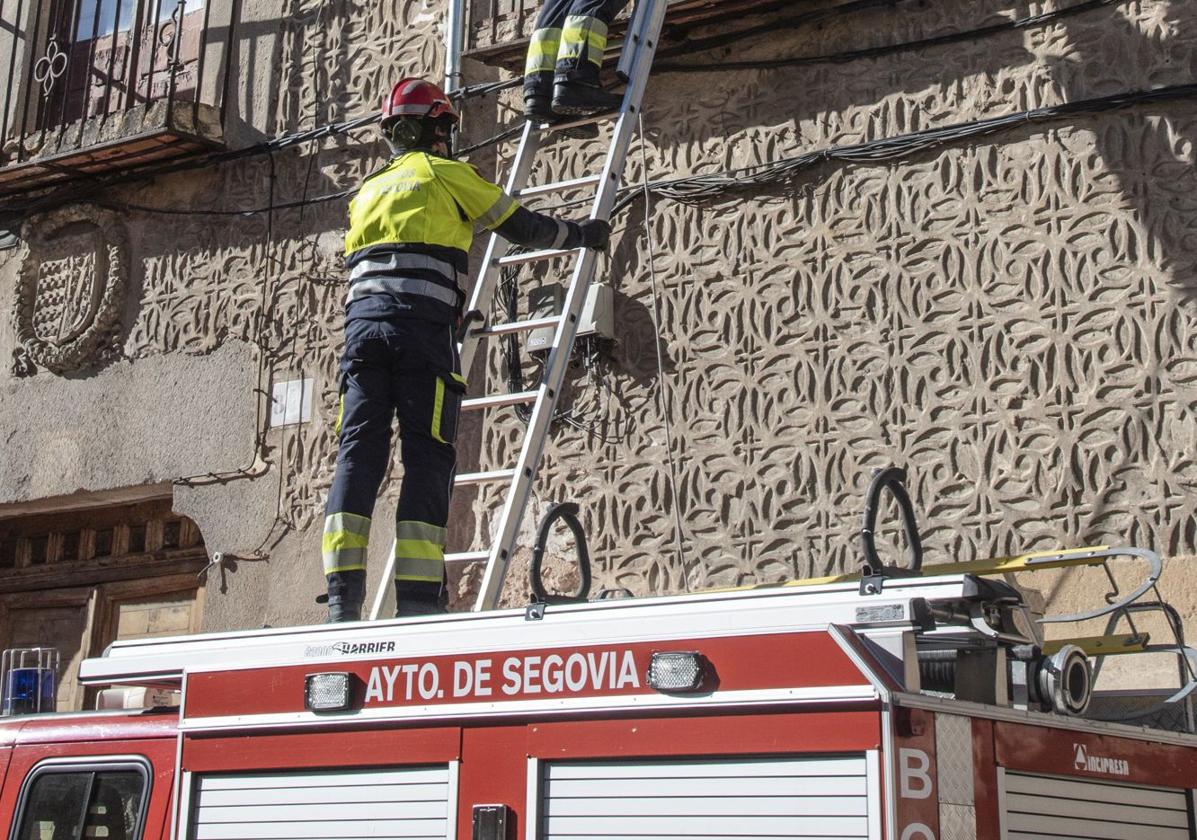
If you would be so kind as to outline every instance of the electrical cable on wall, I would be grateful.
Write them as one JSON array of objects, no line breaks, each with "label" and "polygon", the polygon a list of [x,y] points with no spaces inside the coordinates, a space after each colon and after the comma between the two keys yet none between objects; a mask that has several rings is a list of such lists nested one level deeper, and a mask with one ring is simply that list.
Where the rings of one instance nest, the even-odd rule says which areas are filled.
[{"label": "electrical cable on wall", "polygon": [[683,541],[684,525],[680,507],[680,499],[677,487],[678,481],[673,449],[672,416],[665,395],[665,377],[662,345],[663,337],[660,325],[659,294],[655,269],[656,253],[651,224],[651,194],[649,189],[648,166],[643,116],[641,111],[638,118],[642,173],[642,184],[638,189],[642,190],[644,198],[644,227],[647,246],[647,261],[653,305],[650,310],[654,333],[654,344],[658,378],[656,390],[660,412],[665,425],[666,439],[666,450],[676,534],[675,546],[682,575],[684,590],[688,595],[691,591],[689,577],[686,567]]},{"label": "electrical cable on wall", "polygon": [[492,136],[480,142],[464,148],[457,151],[454,157],[464,157],[473,152],[500,143],[517,135],[523,131],[524,126],[522,120],[519,123]]},{"label": "electrical cable on wall", "polygon": [[[658,50],[657,59],[712,50],[758,35],[774,35],[780,31],[799,29],[828,20],[845,17],[851,14],[883,7],[893,8],[899,4],[911,0],[854,0],[825,8],[808,11],[789,17],[773,19],[761,24],[699,39],[692,39]],[[658,66],[654,63],[654,72]]]},{"label": "electrical cable on wall", "polygon": [[[263,461],[260,457],[264,448],[267,419],[264,415],[263,406],[270,397],[263,387],[269,350],[261,340],[263,314],[267,308],[270,286],[269,277],[262,283],[258,314],[255,320],[255,336],[250,340],[259,350],[257,371],[254,392],[256,398],[253,447],[249,462],[246,466],[223,472],[210,472],[177,477],[172,480],[172,484],[188,487],[222,484],[234,479],[257,478],[266,473],[269,468],[254,470]],[[268,159],[269,164],[268,183],[268,201],[273,202],[276,178],[274,154],[269,154]],[[268,211],[266,222],[266,234],[267,248],[273,241],[273,214]],[[212,563],[200,573],[205,574]],[[261,550],[261,544],[255,553]]]},{"label": "electrical cable on wall", "polygon": [[[787,181],[800,171],[825,162],[873,163],[886,162],[975,138],[988,136],[1032,124],[1051,123],[1070,116],[1099,114],[1139,103],[1160,102],[1197,97],[1197,83],[1120,94],[1016,112],[1010,114],[914,132],[889,138],[817,150],[767,163],[729,170],[709,175],[698,175],[657,181],[649,184],[650,191],[677,201],[696,201],[711,198],[728,191],[747,189]],[[635,194],[625,194],[615,206],[620,209],[635,198]]]},{"label": "electrical cable on wall", "polygon": [[[508,334],[501,337],[499,345],[503,373],[509,393],[517,393],[526,390],[521,360],[520,335]],[[496,291],[496,297],[499,309],[510,323],[519,320],[519,277],[522,266],[510,265],[502,268]],[[588,375],[600,384],[607,387],[601,367],[601,360],[591,336],[584,336],[576,340],[575,347]],[[551,422],[562,422],[588,434],[596,434],[597,421],[586,423],[576,419],[576,406],[572,405],[567,408],[557,408]],[[531,419],[532,409],[523,403],[511,407],[518,419],[526,425]],[[524,249],[512,246],[507,253],[512,256],[522,253]],[[606,436],[599,434],[600,438],[606,442]]]},{"label": "electrical cable on wall", "polygon": [[[72,185],[29,200],[24,204],[9,208],[12,213],[19,215],[46,211],[68,203],[87,200],[99,203],[94,196],[120,184],[149,181],[156,177],[211,167],[275,152],[305,143],[373,127],[378,120],[376,113],[365,116],[281,136],[243,149],[214,153],[181,160],[170,160],[158,165],[141,168],[108,177],[94,176],[87,185]],[[289,205],[277,205],[274,209],[287,209],[299,203]],[[332,195],[315,200],[332,200]],[[180,211],[177,215],[187,215],[189,211]],[[239,215],[234,211],[228,215]]]},{"label": "electrical cable on wall", "polygon": [[[978,137],[989,136],[1029,124],[1048,124],[1070,116],[1098,114],[1142,103],[1170,101],[1197,97],[1197,82],[1118,94],[1028,110],[844,146],[834,146],[752,166],[649,182],[649,191],[666,198],[679,201],[698,201],[730,191],[753,188],[786,181],[799,171],[824,162],[872,163],[889,161]],[[236,210],[221,210],[158,208],[121,201],[108,200],[96,203],[113,210],[178,215],[239,217],[302,207],[309,204],[345,198],[355,194],[356,188],[304,200],[281,203],[271,208],[261,207]],[[622,188],[613,215],[643,192],[640,186]],[[544,206],[543,210],[556,210],[579,206],[590,200],[580,199]]]},{"label": "electrical cable on wall", "polygon": [[[31,200],[12,210],[17,215],[49,210],[66,203],[91,198],[98,191],[120,184],[188,170],[213,166],[371,127],[378,120],[375,114],[368,115],[283,135],[243,149],[216,153],[182,161],[173,161],[107,178],[92,176],[87,186],[74,185]],[[733,69],[767,69],[818,63],[838,63],[979,38],[1011,30],[1030,28],[1126,0],[1087,0],[1065,8],[967,31],[897,44],[820,56],[743,62],[693,63],[658,62],[653,72],[702,72]],[[795,28],[815,21],[809,15],[846,14],[901,0],[862,0],[815,13],[810,13],[708,39],[686,42],[684,53],[714,49],[728,42],[772,31],[778,27]],[[454,91],[452,95],[460,100],[489,95],[516,87],[522,83],[522,76],[510,79],[467,86]],[[459,152],[466,154],[503,141],[518,131],[518,125]],[[247,211],[175,211],[174,215],[240,215],[264,211],[259,209]],[[312,198],[309,203],[335,200],[353,195],[353,189]],[[275,211],[305,206],[305,201],[276,205]],[[163,208],[154,211],[166,214],[171,211]],[[670,55],[669,50],[658,55]]]},{"label": "electrical cable on wall", "polygon": [[519,76],[514,78],[465,86],[456,89],[448,94],[451,99],[464,100],[488,95],[519,87],[523,82],[523,77]]}]

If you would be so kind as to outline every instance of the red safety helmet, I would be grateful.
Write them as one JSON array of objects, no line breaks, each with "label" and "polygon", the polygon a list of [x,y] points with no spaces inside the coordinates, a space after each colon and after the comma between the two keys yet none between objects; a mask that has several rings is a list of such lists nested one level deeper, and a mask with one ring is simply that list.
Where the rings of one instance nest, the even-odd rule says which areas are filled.
[{"label": "red safety helmet", "polygon": [[450,116],[455,123],[459,121],[459,116],[448,97],[440,87],[425,80],[414,78],[404,78],[394,85],[389,95],[383,104],[381,118],[382,126],[386,127],[399,118],[410,117],[434,119],[445,116]]}]

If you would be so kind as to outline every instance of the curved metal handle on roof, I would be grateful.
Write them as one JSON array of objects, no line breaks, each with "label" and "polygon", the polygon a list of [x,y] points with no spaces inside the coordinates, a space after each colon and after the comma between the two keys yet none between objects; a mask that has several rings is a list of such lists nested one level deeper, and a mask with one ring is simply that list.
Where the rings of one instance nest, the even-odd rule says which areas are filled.
[{"label": "curved metal handle on roof", "polygon": [[[1139,720],[1150,717],[1164,711],[1170,706],[1186,698],[1197,689],[1197,679],[1190,679],[1171,696],[1145,708],[1132,712],[1123,712],[1114,717],[1104,718],[1089,715],[1092,719],[1113,722],[1126,722]],[[1189,646],[1155,645],[1150,645],[1143,651],[1151,653],[1168,653],[1182,655],[1188,662],[1191,670],[1197,669],[1197,650]]]},{"label": "curved metal handle on roof", "polygon": [[920,571],[922,566],[922,547],[916,519],[911,501],[904,485],[907,475],[903,468],[891,466],[877,471],[871,481],[866,494],[865,508],[860,535],[865,562],[863,573],[867,575],[880,573],[884,568],[876,550],[874,535],[881,494],[885,490],[889,490],[899,507],[908,544],[909,556],[908,568],[912,571]]},{"label": "curved metal handle on roof", "polygon": [[[591,572],[588,550],[584,531],[577,517],[579,506],[572,502],[553,504],[543,518],[540,524],[529,570],[529,579],[533,595],[537,601],[552,604],[585,601],[588,597],[591,585]],[[557,519],[562,519],[572,532],[575,540],[580,581],[576,590],[572,595],[551,595],[545,590],[541,574],[543,556],[551,527]]]},{"label": "curved metal handle on roof", "polygon": [[[1038,621],[1042,623],[1056,623],[1079,622],[1110,614],[1131,604],[1157,584],[1162,571],[1162,561],[1158,554],[1147,549],[1137,548],[1104,548],[1085,552],[1083,558],[1077,558],[1074,552],[1064,556],[1070,559],[1105,562],[1109,558],[1124,556],[1140,558],[1148,564],[1148,574],[1145,580],[1127,594],[1098,609],[1080,613],[1056,616],[1045,616]],[[1062,556],[1058,554],[1049,554],[1026,559],[1026,567],[1029,571],[1037,565],[1046,565],[1060,560]]]},{"label": "curved metal handle on roof", "polygon": [[[1133,653],[1164,653],[1176,656],[1178,661],[1180,688],[1169,697],[1145,709],[1122,717],[1123,721],[1149,717],[1186,698],[1197,689],[1197,652],[1186,644],[1182,619],[1174,607],[1166,602],[1159,600],[1137,603],[1125,606],[1119,614],[1111,615],[1106,626],[1106,637],[1110,637],[1117,628],[1120,620],[1124,618],[1134,627],[1130,614],[1158,611],[1164,615],[1165,621],[1173,632],[1174,644],[1147,644],[1147,634],[1136,633],[1142,642]],[[1096,682],[1107,655],[1120,655],[1119,650],[1094,656],[1093,678]]]},{"label": "curved metal handle on roof", "polygon": [[[1192,647],[1186,646],[1172,647],[1160,644],[1161,652],[1180,652],[1189,663],[1190,673],[1197,672],[1197,652]],[[1191,679],[1170,697],[1162,701],[1164,705],[1175,703],[1185,698],[1197,689],[1197,679]],[[1148,652],[1154,652],[1152,645]]]}]

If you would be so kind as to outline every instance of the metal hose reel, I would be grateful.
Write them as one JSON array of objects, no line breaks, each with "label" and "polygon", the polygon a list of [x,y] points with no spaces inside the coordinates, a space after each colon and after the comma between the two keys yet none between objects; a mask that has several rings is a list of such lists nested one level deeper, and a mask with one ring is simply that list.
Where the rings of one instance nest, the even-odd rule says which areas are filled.
[{"label": "metal hose reel", "polygon": [[1067,643],[1051,656],[1044,657],[1037,662],[1033,686],[1038,689],[1037,698],[1044,709],[1071,716],[1082,716],[1088,708],[1092,692],[1093,672],[1088,658],[1079,646]]}]

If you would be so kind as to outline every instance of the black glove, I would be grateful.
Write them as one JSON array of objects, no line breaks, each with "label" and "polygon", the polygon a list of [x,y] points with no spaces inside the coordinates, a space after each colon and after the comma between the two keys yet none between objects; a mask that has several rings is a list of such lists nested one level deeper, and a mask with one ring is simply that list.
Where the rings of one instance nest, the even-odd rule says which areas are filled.
[{"label": "black glove", "polygon": [[609,247],[611,228],[609,222],[602,220],[587,220],[577,223],[582,239],[582,247],[603,251]]}]

